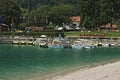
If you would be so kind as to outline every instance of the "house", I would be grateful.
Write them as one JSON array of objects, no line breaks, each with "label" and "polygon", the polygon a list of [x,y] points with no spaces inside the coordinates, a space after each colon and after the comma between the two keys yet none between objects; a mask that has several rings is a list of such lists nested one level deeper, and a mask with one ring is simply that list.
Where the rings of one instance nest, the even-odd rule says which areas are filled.
[{"label": "house", "polygon": [[0,26],[0,32],[7,31],[9,31],[9,26],[3,23],[1,23]]},{"label": "house", "polygon": [[70,23],[66,23],[64,26],[65,26],[66,30],[71,31],[76,30],[80,30],[80,16],[73,16],[71,17],[70,18]]},{"label": "house", "polygon": [[112,24],[112,27],[110,23],[108,23],[104,25],[99,28],[102,29],[107,30],[114,31],[118,30],[118,28],[116,24]]},{"label": "house", "polygon": [[30,27],[26,27],[25,30],[28,31],[44,31],[44,27],[40,27],[32,26]]},{"label": "house", "polygon": [[73,26],[79,27],[80,25],[80,16],[73,16],[70,18]]}]

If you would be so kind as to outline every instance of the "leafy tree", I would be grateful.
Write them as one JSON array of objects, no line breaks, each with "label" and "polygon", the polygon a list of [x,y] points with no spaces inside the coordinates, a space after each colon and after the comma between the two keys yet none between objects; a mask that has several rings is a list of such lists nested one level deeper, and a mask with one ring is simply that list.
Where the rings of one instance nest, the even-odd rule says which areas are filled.
[{"label": "leafy tree", "polygon": [[115,20],[116,20],[120,18],[119,15],[120,17],[120,10],[119,8],[120,4],[119,6],[120,1],[118,0],[83,0],[85,1],[81,0],[80,1],[80,10],[81,20],[81,24],[82,26],[91,28],[92,27],[97,27],[104,24],[109,22],[112,23],[114,19]]},{"label": "leafy tree", "polygon": [[32,9],[35,7],[35,6],[40,4],[41,5],[48,5],[53,6],[61,4],[69,4],[76,5],[79,0],[12,0],[15,1],[23,8],[28,8],[28,3],[31,10]]},{"label": "leafy tree", "polygon": [[17,5],[18,4],[10,0],[1,0],[0,3],[0,16],[2,16],[2,20],[3,18],[2,22],[8,24],[9,26],[12,22],[11,21],[12,16],[14,19],[14,23],[18,24],[19,22],[19,18],[21,14],[21,12],[20,7]]},{"label": "leafy tree", "polygon": [[48,15],[49,10],[49,6],[45,5],[41,5],[39,6],[35,9],[31,11],[28,15],[27,21],[28,25],[42,26],[46,24],[46,18]]},{"label": "leafy tree", "polygon": [[[50,21],[54,23],[52,24],[63,24],[61,23],[69,21],[69,17],[75,15],[80,15],[81,17],[81,26],[89,28],[94,28],[109,22],[112,24],[114,22],[119,20],[117,19],[120,19],[120,5],[120,0],[12,0],[15,1],[23,8],[25,8],[29,10],[28,13],[28,23],[31,25],[35,25],[34,22],[34,17],[35,15],[38,21],[36,25],[38,26],[43,25],[45,25],[45,20],[47,15],[49,20]],[[50,7],[47,7],[47,12],[45,7],[46,5]],[[49,10],[50,8],[50,12]]]},{"label": "leafy tree", "polygon": [[75,10],[74,6],[65,4],[60,4],[62,5],[55,6],[50,9],[49,16],[49,20],[55,24],[61,25],[63,23],[69,22],[70,21],[70,17],[74,15],[75,15]]},{"label": "leafy tree", "polygon": [[109,23],[107,22],[111,23],[111,28],[112,26],[112,24],[114,20],[120,19],[120,7],[119,9],[120,5],[119,6],[120,2],[119,0],[110,0],[104,1],[106,0],[101,0],[101,20],[102,18],[104,23]]},{"label": "leafy tree", "polygon": [[99,18],[100,12],[99,14],[100,10],[100,7],[98,1],[99,0],[83,0],[85,1],[81,0],[80,1],[80,11],[81,21],[81,25],[85,27],[90,28],[98,25],[99,24],[97,20],[99,20]]}]

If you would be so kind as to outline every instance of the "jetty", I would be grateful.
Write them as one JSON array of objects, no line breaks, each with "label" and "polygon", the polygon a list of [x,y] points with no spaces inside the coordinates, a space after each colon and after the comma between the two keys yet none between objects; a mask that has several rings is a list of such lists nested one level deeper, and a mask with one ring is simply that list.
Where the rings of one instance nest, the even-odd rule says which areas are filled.
[{"label": "jetty", "polygon": [[[120,47],[120,37],[108,37],[104,35],[82,35],[80,36],[67,36],[63,38],[61,38],[61,45],[65,48],[71,48],[71,44],[72,46],[76,40],[77,42],[79,39],[80,43],[78,44],[81,44],[83,46],[99,46],[106,47],[113,46],[117,47],[116,46]],[[44,46],[48,46],[48,44],[52,42],[50,41],[55,39],[50,37],[44,36],[46,37],[41,37],[37,38],[39,37],[25,36],[7,36],[1,35],[0,38],[0,44],[7,44],[22,45],[32,45],[42,47],[44,47],[40,45],[44,42],[45,43],[47,44]],[[56,39],[58,39],[57,36]]]},{"label": "jetty", "polygon": [[0,44],[9,44],[22,45],[33,45],[34,38],[33,37],[19,36],[6,36],[2,35],[4,36],[0,36]]},{"label": "jetty", "polygon": [[13,40],[12,36],[2,36],[1,34],[0,39],[0,44],[13,44]]}]

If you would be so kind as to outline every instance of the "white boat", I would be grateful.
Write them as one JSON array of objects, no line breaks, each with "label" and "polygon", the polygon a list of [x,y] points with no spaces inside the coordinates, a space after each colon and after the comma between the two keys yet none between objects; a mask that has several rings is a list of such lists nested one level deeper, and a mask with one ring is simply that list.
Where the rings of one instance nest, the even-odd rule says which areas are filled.
[{"label": "white boat", "polygon": [[28,41],[28,45],[33,45],[33,42],[32,41]]},{"label": "white boat", "polygon": [[64,48],[64,45],[63,47],[61,39],[57,38],[53,39],[55,40],[49,41],[48,46],[48,48]]},{"label": "white boat", "polygon": [[48,48],[65,48],[61,45],[57,44],[51,45],[53,44],[48,44]]},{"label": "white boat", "polygon": [[18,36],[14,36],[13,40],[13,44],[18,45],[19,45],[19,43],[20,37]]},{"label": "white boat", "polygon": [[38,46],[39,44],[39,42],[37,41],[33,41],[33,45],[35,46]]},{"label": "white boat", "polygon": [[115,47],[117,45],[113,43],[109,45],[112,47]]},{"label": "white boat", "polygon": [[72,49],[82,49],[84,47],[81,45],[71,45]]},{"label": "white boat", "polygon": [[26,44],[29,45],[33,45],[34,39],[33,37],[28,37],[26,41]]},{"label": "white boat", "polygon": [[30,41],[30,39],[26,41],[26,44],[29,45],[33,45],[33,40],[31,39]]},{"label": "white boat", "polygon": [[86,46],[83,48],[87,49],[91,49],[91,47],[90,46]]},{"label": "white boat", "polygon": [[36,38],[33,42],[34,47],[35,46],[39,46],[40,42],[40,39],[42,38]]},{"label": "white boat", "polygon": [[17,44],[18,45],[19,44],[19,40],[13,40],[13,44]]},{"label": "white boat", "polygon": [[102,44],[102,47],[109,47],[110,45],[106,43],[107,44]]},{"label": "white boat", "polygon": [[81,41],[75,41],[73,45],[71,45],[71,48],[76,49],[82,49],[83,47],[80,42]]},{"label": "white boat", "polygon": [[25,40],[21,40],[20,43],[21,45],[25,45],[26,43],[26,41]]},{"label": "white boat", "polygon": [[47,39],[43,40],[41,40],[39,44],[40,47],[47,48],[48,47],[47,43]]}]

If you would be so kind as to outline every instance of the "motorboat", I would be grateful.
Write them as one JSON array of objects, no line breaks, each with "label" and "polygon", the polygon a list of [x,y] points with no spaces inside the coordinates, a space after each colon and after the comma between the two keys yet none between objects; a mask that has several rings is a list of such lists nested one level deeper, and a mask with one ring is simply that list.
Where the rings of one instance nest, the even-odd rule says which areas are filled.
[{"label": "motorboat", "polygon": [[82,49],[83,47],[80,42],[81,41],[75,41],[73,45],[71,45],[71,48],[76,49]]}]

